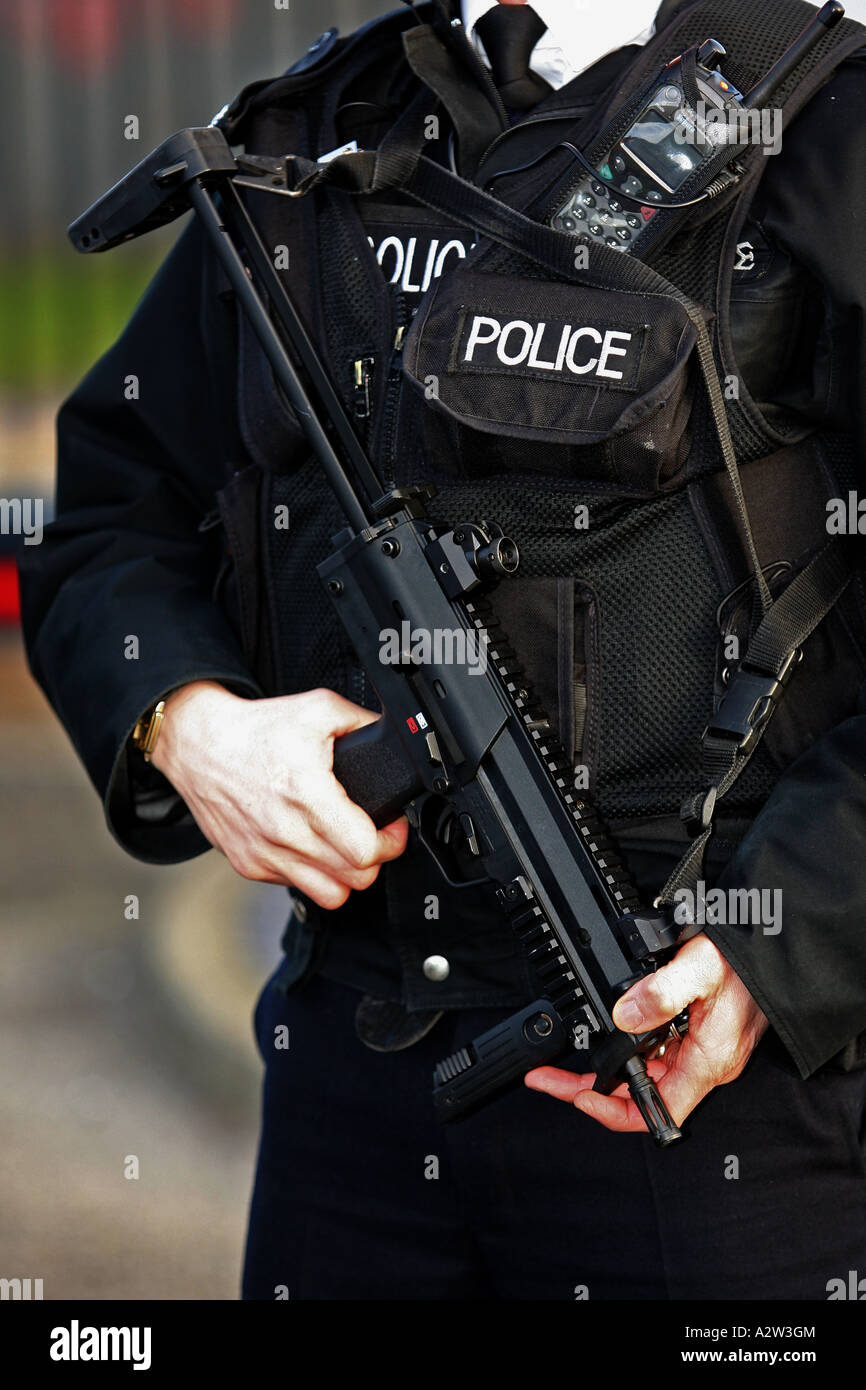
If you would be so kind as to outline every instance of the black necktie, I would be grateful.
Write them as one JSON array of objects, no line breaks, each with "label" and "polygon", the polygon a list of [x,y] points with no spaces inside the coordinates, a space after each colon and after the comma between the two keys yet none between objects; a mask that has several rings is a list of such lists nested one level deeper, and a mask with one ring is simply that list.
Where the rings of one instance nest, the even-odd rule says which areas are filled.
[{"label": "black necktie", "polygon": [[519,110],[527,110],[536,105],[552,90],[550,84],[529,69],[529,61],[534,47],[548,27],[528,4],[503,4],[497,3],[478,20],[474,27],[483,44],[491,67],[493,79],[506,106]]}]

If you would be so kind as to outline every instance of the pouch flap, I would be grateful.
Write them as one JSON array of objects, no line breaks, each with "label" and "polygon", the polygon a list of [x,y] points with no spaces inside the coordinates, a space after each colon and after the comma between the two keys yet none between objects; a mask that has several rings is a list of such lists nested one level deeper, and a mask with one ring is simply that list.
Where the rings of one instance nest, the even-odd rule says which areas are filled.
[{"label": "pouch flap", "polygon": [[636,429],[682,389],[687,363],[698,335],[682,304],[664,295],[608,290],[544,279],[516,278],[456,267],[440,280],[422,305],[407,334],[403,354],[404,372],[424,393],[431,406],[483,432],[565,444],[592,444]]}]

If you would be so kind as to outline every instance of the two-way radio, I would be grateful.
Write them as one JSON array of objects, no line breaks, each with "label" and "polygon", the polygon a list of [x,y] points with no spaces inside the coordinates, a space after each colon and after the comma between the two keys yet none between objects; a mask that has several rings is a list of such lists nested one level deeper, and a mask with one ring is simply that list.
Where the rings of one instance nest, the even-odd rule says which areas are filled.
[{"label": "two-way radio", "polygon": [[562,142],[585,169],[552,219],[553,228],[594,240],[638,257],[671,233],[690,208],[717,195],[738,180],[742,171],[736,162],[751,141],[743,138],[750,116],[760,111],[805,55],[845,14],[842,4],[828,0],[764,77],[744,95],[718,68],[727,51],[713,38],[668,63],[635,100],[619,110],[593,145],[589,158],[569,142]]}]

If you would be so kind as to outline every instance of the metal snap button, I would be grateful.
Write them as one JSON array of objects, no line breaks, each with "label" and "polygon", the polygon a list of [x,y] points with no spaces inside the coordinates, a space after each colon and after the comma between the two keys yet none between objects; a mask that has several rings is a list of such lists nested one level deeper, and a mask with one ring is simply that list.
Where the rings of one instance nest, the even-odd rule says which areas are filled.
[{"label": "metal snap button", "polygon": [[441,982],[448,978],[450,971],[450,963],[446,958],[440,955],[431,955],[424,960],[422,967],[423,974],[429,980],[436,982]]}]

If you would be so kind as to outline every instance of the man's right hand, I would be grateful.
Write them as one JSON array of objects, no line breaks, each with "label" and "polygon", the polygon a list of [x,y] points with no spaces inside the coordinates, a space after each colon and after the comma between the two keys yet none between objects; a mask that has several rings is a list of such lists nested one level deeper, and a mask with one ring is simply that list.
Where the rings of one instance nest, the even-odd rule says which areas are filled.
[{"label": "man's right hand", "polygon": [[201,681],[180,688],[169,696],[152,761],[184,799],[203,834],[245,878],[295,887],[325,909],[341,907],[351,891],[372,885],[382,863],[397,858],[405,849],[409,825],[403,816],[378,832],[370,817],[351,801],[332,773],[334,739],[374,720],[378,716],[325,689],[293,696],[256,700],[237,697],[215,682]]}]

